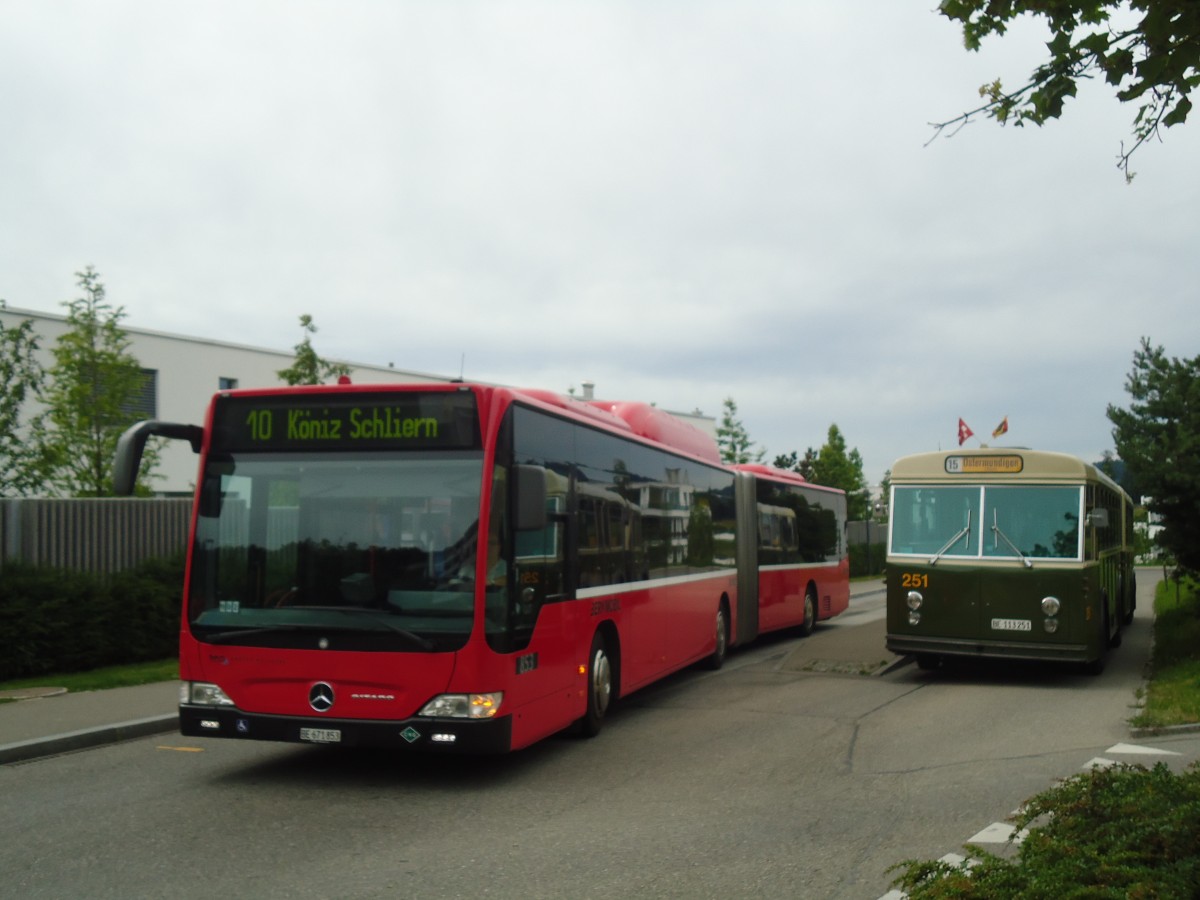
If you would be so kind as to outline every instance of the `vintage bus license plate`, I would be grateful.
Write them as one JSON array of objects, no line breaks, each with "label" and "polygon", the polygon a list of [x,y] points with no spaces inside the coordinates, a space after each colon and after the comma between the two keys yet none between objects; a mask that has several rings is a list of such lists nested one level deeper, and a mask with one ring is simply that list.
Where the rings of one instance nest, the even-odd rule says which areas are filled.
[{"label": "vintage bus license plate", "polygon": [[336,743],[341,741],[341,734],[340,730],[332,729],[318,729],[301,727],[299,736],[300,740],[304,741],[322,743]]},{"label": "vintage bus license plate", "polygon": [[990,621],[992,630],[1015,631],[1032,631],[1032,626],[1031,620],[1023,619],[1012,619],[994,618]]}]

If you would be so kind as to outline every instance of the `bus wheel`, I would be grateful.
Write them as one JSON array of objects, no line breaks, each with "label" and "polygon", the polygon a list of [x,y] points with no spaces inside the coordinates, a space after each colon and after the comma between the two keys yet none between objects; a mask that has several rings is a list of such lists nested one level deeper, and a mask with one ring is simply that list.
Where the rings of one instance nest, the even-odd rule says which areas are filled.
[{"label": "bus wheel", "polygon": [[1106,601],[1102,607],[1101,620],[1101,639],[1099,646],[1098,656],[1084,665],[1084,670],[1087,674],[1095,676],[1101,674],[1105,668],[1107,652],[1110,646],[1113,646],[1108,634],[1110,623]]},{"label": "bus wheel", "polygon": [[1129,587],[1125,589],[1123,581],[1123,600],[1128,604],[1124,614],[1122,623],[1126,626],[1132,625],[1136,606],[1136,579],[1131,574]]},{"label": "bus wheel", "polygon": [[727,609],[723,601],[718,607],[716,617],[715,649],[711,655],[704,660],[704,667],[710,670],[718,670],[722,667],[727,655],[729,640],[729,626]]},{"label": "bus wheel", "polygon": [[817,619],[817,598],[814,590],[810,585],[806,590],[804,601],[804,617],[799,629],[801,635],[807,637],[813,633]]},{"label": "bus wheel", "polygon": [[579,723],[579,730],[583,737],[592,737],[598,734],[602,727],[604,718],[611,703],[613,692],[613,672],[603,635],[598,630],[593,639],[589,656],[587,679],[587,710]]}]

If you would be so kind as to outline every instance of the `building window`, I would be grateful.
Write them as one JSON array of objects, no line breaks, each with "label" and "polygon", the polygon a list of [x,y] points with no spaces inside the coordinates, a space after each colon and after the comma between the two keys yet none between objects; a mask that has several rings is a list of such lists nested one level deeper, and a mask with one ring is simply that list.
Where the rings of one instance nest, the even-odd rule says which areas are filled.
[{"label": "building window", "polygon": [[157,418],[157,370],[142,369],[140,382],[137,387],[122,405],[122,413],[127,414],[132,421]]},{"label": "building window", "polygon": [[218,386],[219,390],[232,390],[238,388],[238,379],[230,377],[218,377]]}]

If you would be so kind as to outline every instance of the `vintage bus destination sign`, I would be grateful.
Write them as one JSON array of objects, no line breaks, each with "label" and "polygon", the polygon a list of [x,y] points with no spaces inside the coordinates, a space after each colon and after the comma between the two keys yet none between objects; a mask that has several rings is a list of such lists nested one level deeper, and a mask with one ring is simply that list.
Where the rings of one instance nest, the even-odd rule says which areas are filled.
[{"label": "vintage bus destination sign", "polygon": [[214,446],[224,450],[280,450],[380,448],[405,449],[477,449],[479,444],[474,398],[469,392],[416,394],[370,395],[331,398],[314,394],[285,398],[228,398],[219,401],[214,420]]},{"label": "vintage bus destination sign", "polygon": [[945,457],[945,472],[953,475],[962,474],[968,475],[995,474],[1017,474],[1023,470],[1023,459],[1020,455],[1011,454],[1007,455],[956,455]]}]

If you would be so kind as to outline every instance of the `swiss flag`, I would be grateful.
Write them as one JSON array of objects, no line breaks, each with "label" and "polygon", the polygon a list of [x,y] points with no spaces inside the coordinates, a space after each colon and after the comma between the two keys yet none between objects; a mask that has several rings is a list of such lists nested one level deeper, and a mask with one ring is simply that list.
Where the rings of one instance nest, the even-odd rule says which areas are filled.
[{"label": "swiss flag", "polygon": [[961,418],[958,419],[958,442],[960,447],[969,438],[973,436],[973,432]]}]

